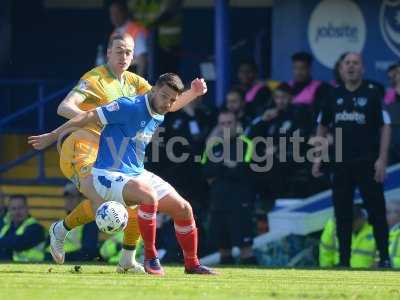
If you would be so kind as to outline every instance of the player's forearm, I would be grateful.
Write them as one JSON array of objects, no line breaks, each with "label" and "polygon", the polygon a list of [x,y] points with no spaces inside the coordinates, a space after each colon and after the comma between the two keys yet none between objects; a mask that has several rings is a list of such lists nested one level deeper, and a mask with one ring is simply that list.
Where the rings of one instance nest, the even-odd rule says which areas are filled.
[{"label": "player's forearm", "polygon": [[62,125],[51,132],[55,140],[61,135],[66,132],[69,132],[79,128],[81,128],[91,123],[95,123],[100,121],[98,117],[97,113],[95,110],[91,110],[93,111],[84,112],[74,117],[70,120]]},{"label": "player's forearm", "polygon": [[198,97],[192,90],[187,90],[181,94],[173,104],[170,110],[170,111],[174,112],[180,109],[185,106],[189,103],[194,100]]},{"label": "player's forearm", "polygon": [[84,111],[80,109],[75,105],[60,105],[57,110],[57,114],[67,119],[71,119],[77,116],[82,113],[84,113]]},{"label": "player's forearm", "polygon": [[380,143],[380,147],[379,158],[384,160],[387,161],[389,147],[390,143],[391,131],[390,125],[383,125],[381,131]]}]

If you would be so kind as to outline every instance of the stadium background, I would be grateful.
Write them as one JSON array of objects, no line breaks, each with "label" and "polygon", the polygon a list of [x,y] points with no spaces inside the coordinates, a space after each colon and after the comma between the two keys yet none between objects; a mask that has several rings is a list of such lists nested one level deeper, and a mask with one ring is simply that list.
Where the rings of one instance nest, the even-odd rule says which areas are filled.
[{"label": "stadium background", "polygon": [[[48,0],[44,1],[4,0],[0,5],[0,38],[1,42],[0,63],[0,93],[2,109],[0,113],[1,146],[0,167],[0,181],[6,194],[23,193],[28,195],[32,213],[48,225],[50,221],[63,215],[62,186],[65,182],[58,169],[58,155],[54,148],[38,155],[32,152],[24,142],[28,134],[50,130],[63,121],[55,112],[60,100],[83,73],[94,66],[98,44],[105,45],[112,28],[108,16],[108,2],[99,0],[77,1]],[[366,78],[378,81],[387,86],[386,68],[399,59],[400,42],[389,28],[400,30],[396,7],[388,6],[392,1],[353,1],[347,0],[337,1],[339,9],[333,12],[324,10],[324,1],[281,0],[277,1],[231,1],[230,6],[227,1],[187,1],[183,4],[183,37],[180,68],[180,72],[186,81],[195,75],[201,75],[201,65],[210,61],[218,72],[226,75],[208,81],[209,91],[204,102],[214,108],[220,106],[229,87],[236,83],[236,70],[243,59],[251,58],[257,63],[262,78],[286,81],[291,79],[291,55],[298,51],[306,51],[314,55],[313,75],[315,79],[328,81],[332,79],[332,63],[342,53],[349,50],[362,52],[366,66]]]}]

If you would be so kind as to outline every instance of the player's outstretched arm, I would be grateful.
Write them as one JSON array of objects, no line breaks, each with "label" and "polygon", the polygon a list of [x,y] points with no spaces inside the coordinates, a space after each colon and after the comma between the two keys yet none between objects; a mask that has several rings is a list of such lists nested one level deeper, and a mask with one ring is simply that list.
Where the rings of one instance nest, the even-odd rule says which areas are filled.
[{"label": "player's outstretched arm", "polygon": [[87,124],[100,121],[98,114],[95,109],[90,111],[82,113],[65,123],[61,126],[51,132],[36,136],[32,136],[28,137],[28,144],[32,145],[35,150],[41,150],[47,147],[56,141],[61,135],[83,127]]},{"label": "player's outstretched arm", "polygon": [[65,118],[70,119],[71,119],[80,114],[84,112],[79,108],[79,104],[81,104],[85,99],[85,97],[81,94],[73,90],[74,91],[71,91],[59,105],[57,109],[57,114]]},{"label": "player's outstretched arm", "polygon": [[176,111],[180,109],[198,97],[204,95],[207,91],[207,86],[205,81],[202,77],[201,79],[197,78],[191,82],[191,88],[188,90],[182,93],[173,104],[170,110],[172,112]]}]

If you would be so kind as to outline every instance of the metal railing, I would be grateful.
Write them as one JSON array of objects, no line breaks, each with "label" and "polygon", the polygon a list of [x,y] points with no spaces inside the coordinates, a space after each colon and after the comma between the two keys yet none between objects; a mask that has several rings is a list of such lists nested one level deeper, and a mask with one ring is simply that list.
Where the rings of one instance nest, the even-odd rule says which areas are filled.
[{"label": "metal railing", "polygon": [[[27,125],[30,130],[30,133],[43,133],[45,130],[45,106],[51,102],[58,100],[65,96],[72,87],[72,83],[62,82],[58,81],[57,83],[59,84],[63,83],[64,87],[46,95],[46,87],[57,81],[41,80],[4,80],[0,79],[0,88],[16,89],[20,87],[32,86],[36,88],[37,100],[27,106],[20,108],[16,111],[0,119],[0,134],[20,132],[26,131]],[[0,165],[0,176],[10,170],[20,165],[36,156],[38,157],[38,176],[34,179],[10,179],[0,178],[0,183],[17,184],[60,184],[66,181],[62,178],[54,178],[46,177],[45,170],[45,160],[43,151],[39,151],[31,150],[11,161],[1,164]],[[24,124],[24,128],[10,128],[8,126],[22,117],[34,112],[36,111],[37,115],[37,121],[36,125],[30,122],[32,124]],[[0,99],[1,103],[6,105],[7,99]],[[15,101],[10,97],[8,101]]]}]

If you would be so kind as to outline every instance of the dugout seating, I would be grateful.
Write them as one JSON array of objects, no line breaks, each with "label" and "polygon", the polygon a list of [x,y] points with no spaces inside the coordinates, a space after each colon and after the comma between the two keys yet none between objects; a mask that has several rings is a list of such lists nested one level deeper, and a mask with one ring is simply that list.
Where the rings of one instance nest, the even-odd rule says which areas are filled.
[{"label": "dugout seating", "polygon": [[[0,137],[0,143],[2,151],[0,158],[0,165],[14,160],[32,150],[31,146],[27,144],[27,139],[28,135],[24,134],[2,134]],[[0,175],[2,179],[35,179],[38,175],[38,157],[33,157],[25,162],[16,166]],[[45,167],[45,176],[51,178],[64,178],[59,168],[59,155],[55,146],[53,146],[45,151],[44,155]]]},{"label": "dugout seating", "polygon": [[24,186],[8,185],[4,185],[0,187],[6,195],[19,194],[23,194],[27,196],[28,200],[28,204],[30,211],[31,215],[37,219],[41,224],[47,228],[49,228],[50,224],[56,220],[65,217],[63,191],[63,187],[55,186]]}]

